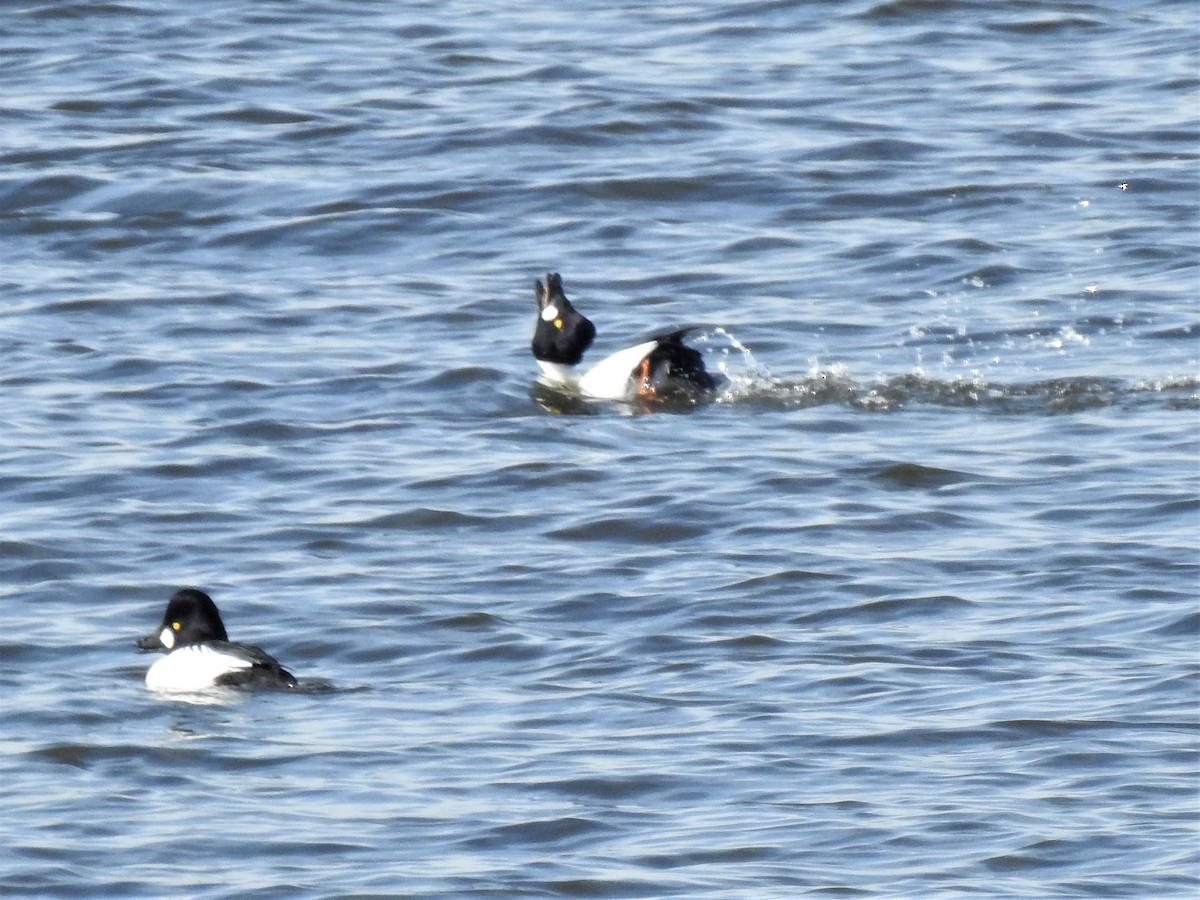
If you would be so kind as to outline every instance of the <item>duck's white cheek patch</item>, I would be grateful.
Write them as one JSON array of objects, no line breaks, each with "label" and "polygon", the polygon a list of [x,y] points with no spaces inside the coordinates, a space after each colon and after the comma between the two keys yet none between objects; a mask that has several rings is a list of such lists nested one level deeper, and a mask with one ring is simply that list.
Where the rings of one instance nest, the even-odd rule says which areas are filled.
[{"label": "duck's white cheek patch", "polygon": [[169,650],[173,648],[175,641],[174,633],[170,627],[165,627],[160,634],[160,642]]},{"label": "duck's white cheek patch", "polygon": [[540,316],[543,321],[550,322],[558,317],[558,312],[557,307],[551,304],[542,309]]}]

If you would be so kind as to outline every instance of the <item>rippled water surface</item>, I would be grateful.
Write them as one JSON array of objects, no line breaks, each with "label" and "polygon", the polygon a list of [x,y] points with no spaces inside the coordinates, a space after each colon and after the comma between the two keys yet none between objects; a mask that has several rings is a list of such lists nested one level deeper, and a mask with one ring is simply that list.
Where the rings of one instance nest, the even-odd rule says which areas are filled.
[{"label": "rippled water surface", "polygon": [[[0,25],[0,556],[0,681],[6,698],[0,764],[0,894],[26,897],[1193,897],[1200,889],[1200,257],[1197,11],[1191,2],[921,2],[488,5],[297,2],[189,5],[135,1],[7,4]],[[585,403],[535,386],[533,279],[562,271],[569,297],[598,324],[597,354],[668,323],[706,322],[697,343],[729,382],[714,402],[669,411]],[[149,693],[134,646],[181,584],[211,591],[234,637],[262,645],[321,691],[167,699]]]}]

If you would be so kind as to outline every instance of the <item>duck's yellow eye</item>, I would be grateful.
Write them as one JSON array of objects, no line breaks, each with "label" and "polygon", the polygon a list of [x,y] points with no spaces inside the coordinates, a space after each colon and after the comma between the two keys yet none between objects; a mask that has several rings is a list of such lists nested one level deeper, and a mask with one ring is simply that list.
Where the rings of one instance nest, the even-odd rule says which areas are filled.
[{"label": "duck's yellow eye", "polygon": [[556,329],[561,329],[563,325],[563,320],[560,318],[555,319],[553,324]]},{"label": "duck's yellow eye", "polygon": [[180,621],[173,621],[171,625],[172,630],[176,632],[180,631],[182,626]]}]

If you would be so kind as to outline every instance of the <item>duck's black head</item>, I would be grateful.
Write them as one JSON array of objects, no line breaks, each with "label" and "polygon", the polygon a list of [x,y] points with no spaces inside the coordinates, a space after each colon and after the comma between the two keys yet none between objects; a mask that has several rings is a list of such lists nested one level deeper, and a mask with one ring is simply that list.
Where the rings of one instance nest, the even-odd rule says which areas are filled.
[{"label": "duck's black head", "polygon": [[595,336],[595,328],[592,322],[575,310],[563,292],[561,276],[555,272],[545,275],[545,283],[538,279],[535,283],[535,292],[538,308],[538,316],[531,347],[535,359],[570,366],[577,364]]},{"label": "duck's black head", "polygon": [[228,641],[227,634],[214,601],[202,591],[186,587],[175,592],[169,600],[162,622],[158,630],[137,641],[137,647],[142,650],[170,650],[180,646],[208,641]]}]

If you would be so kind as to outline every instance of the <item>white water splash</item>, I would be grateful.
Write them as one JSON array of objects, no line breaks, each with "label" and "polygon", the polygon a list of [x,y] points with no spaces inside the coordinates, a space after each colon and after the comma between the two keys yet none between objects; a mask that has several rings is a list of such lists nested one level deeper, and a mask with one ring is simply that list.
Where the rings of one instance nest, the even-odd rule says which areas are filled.
[{"label": "white water splash", "polygon": [[709,358],[711,368],[724,377],[728,383],[715,402],[728,402],[758,392],[775,389],[778,383],[766,366],[758,361],[752,350],[726,329],[721,326],[695,336],[694,342]]}]

